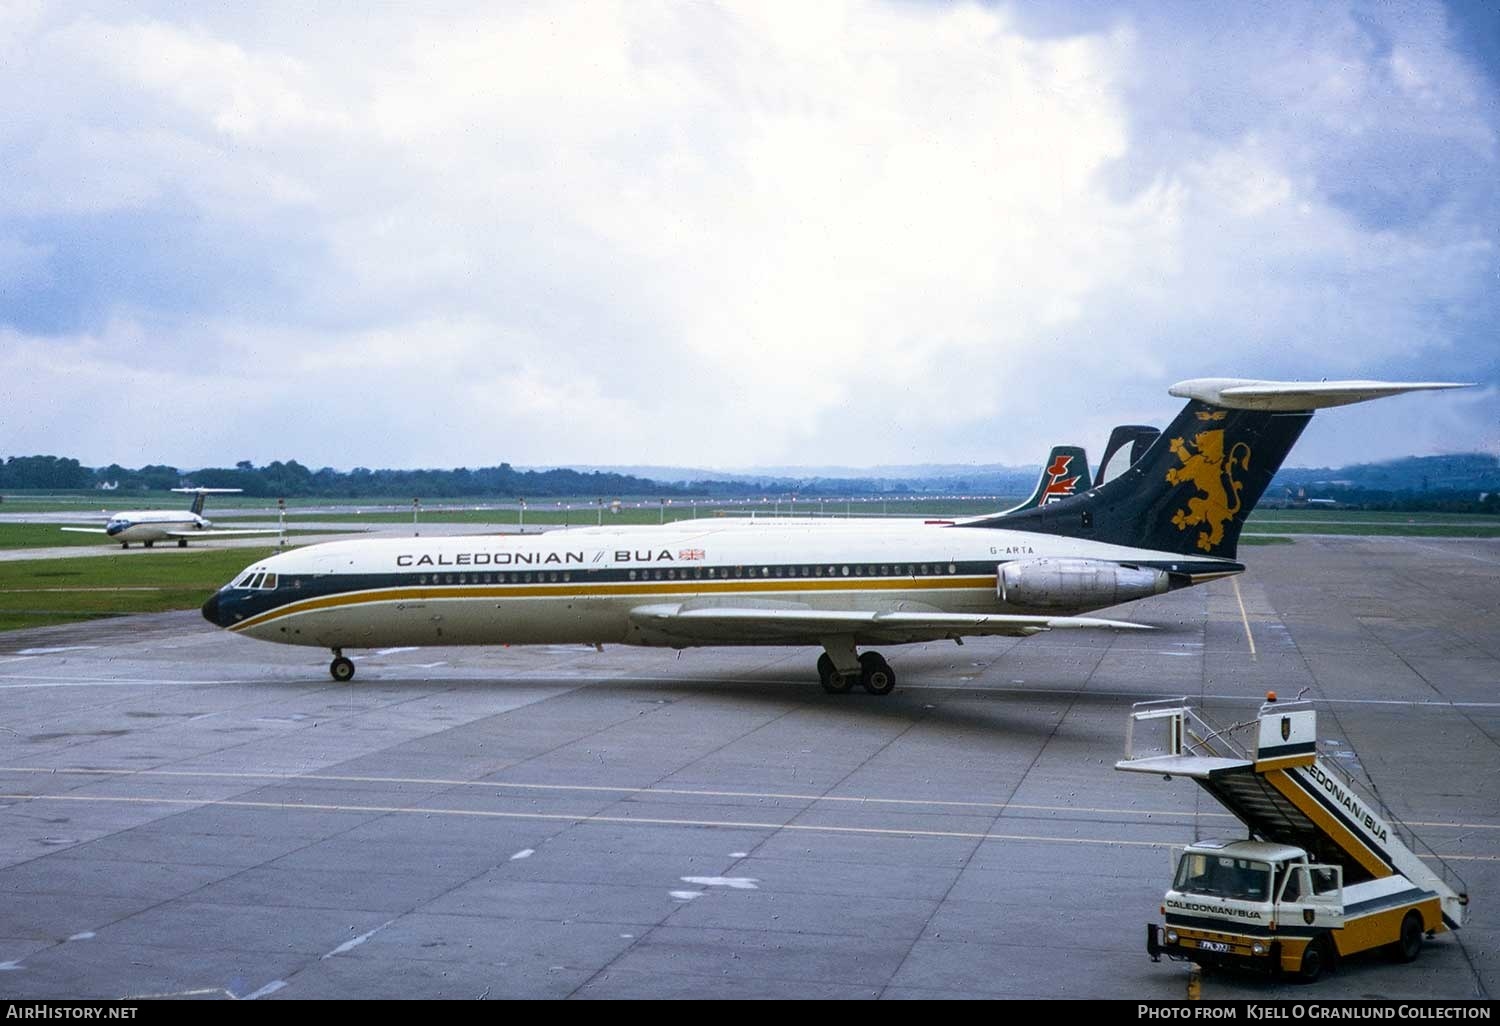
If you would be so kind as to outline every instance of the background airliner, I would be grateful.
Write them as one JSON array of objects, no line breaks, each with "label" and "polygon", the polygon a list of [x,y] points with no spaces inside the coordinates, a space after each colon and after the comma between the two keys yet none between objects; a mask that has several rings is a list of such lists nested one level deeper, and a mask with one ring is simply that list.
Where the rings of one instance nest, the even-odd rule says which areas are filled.
[{"label": "background airliner", "polygon": [[1076,615],[1244,571],[1234,557],[1241,527],[1315,410],[1413,391],[1464,387],[1455,383],[1329,382],[1313,383],[1197,378],[1169,390],[1189,402],[1172,423],[1123,474],[1082,494],[1032,508],[948,522],[878,521],[722,524],[700,521],[614,531],[560,531],[536,537],[483,536],[362,540],[313,545],[254,563],[207,601],[202,614],[216,625],[257,639],[332,649],[331,676],[348,681],[355,668],[342,649],[358,646],[567,643],[670,646],[749,645],[821,645],[817,670],[824,690],[844,693],[856,682],[875,695],[893,690],[896,675],[882,655],[859,647],[992,635],[1027,636],[1054,629],[1129,629],[1139,626]]},{"label": "background airliner", "polygon": [[278,534],[279,529],[212,529],[212,523],[201,515],[206,495],[236,493],[242,489],[232,488],[173,488],[174,492],[192,494],[194,498],[188,510],[162,510],[126,511],[112,514],[103,528],[79,527],[61,527],[63,531],[106,535],[126,549],[133,542],[138,542],[149,548],[156,542],[175,540],[179,547],[186,547],[188,539]]}]

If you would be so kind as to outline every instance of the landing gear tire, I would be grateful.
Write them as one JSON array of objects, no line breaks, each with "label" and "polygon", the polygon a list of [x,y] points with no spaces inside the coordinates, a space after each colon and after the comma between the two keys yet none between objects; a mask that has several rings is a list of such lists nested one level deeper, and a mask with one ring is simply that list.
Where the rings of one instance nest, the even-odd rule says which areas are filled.
[{"label": "landing gear tire", "polygon": [[145,541],[143,544],[145,548],[149,548],[153,547],[154,543],[153,541]]},{"label": "landing gear tire", "polygon": [[1402,922],[1398,939],[1389,949],[1392,959],[1398,962],[1408,963],[1417,959],[1421,951],[1424,938],[1423,924],[1420,914],[1414,910],[1407,913]]},{"label": "landing gear tire", "polygon": [[351,660],[340,655],[335,657],[329,665],[329,673],[335,681],[342,683],[347,682],[353,678],[355,673],[355,667]]},{"label": "landing gear tire", "polygon": [[186,539],[178,539],[177,544],[178,548],[187,548],[187,543]]},{"label": "landing gear tire", "polygon": [[821,685],[824,691],[829,694],[842,694],[847,693],[852,689],[853,679],[838,672],[830,656],[824,652],[817,661],[817,668]]},{"label": "landing gear tire", "polygon": [[863,688],[870,694],[879,696],[889,694],[896,686],[896,677],[891,667],[878,653],[866,652],[859,657],[861,667],[860,682]]},{"label": "landing gear tire", "polygon": [[121,542],[121,548],[128,550],[130,546],[128,542]]},{"label": "landing gear tire", "polygon": [[1319,936],[1309,943],[1305,949],[1296,977],[1298,983],[1311,984],[1321,978],[1331,967],[1333,956],[1326,936]]}]

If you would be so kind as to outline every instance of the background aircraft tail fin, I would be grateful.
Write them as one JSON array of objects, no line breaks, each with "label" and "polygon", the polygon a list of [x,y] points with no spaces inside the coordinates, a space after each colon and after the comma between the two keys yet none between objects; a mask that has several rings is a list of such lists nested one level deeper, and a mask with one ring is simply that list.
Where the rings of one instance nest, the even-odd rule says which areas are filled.
[{"label": "background aircraft tail fin", "polygon": [[1123,425],[1113,428],[1098,469],[1097,484],[1102,485],[1117,477],[1140,459],[1160,434],[1160,429],[1150,425]]},{"label": "background aircraft tail fin", "polygon": [[1034,491],[1024,502],[999,514],[1003,516],[1049,504],[1087,491],[1092,485],[1086,453],[1083,447],[1060,445],[1051,449],[1047,460],[1044,464]]},{"label": "background aircraft tail fin", "polygon": [[206,496],[210,494],[227,494],[240,493],[243,489],[237,488],[178,487],[172,489],[173,492],[190,494],[194,496],[189,511],[196,516],[201,516]]}]

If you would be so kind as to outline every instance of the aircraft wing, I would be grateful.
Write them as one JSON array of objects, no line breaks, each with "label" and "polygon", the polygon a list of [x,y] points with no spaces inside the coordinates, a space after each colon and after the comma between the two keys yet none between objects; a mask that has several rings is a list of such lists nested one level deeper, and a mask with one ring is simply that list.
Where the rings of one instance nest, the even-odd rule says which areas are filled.
[{"label": "aircraft wing", "polygon": [[185,539],[279,534],[281,530],[273,528],[265,529],[230,529],[190,530],[170,531],[164,533],[169,537]]},{"label": "aircraft wing", "polygon": [[817,644],[829,636],[853,636],[858,644],[899,643],[954,639],[969,636],[1000,636],[1025,637],[1055,629],[1152,630],[1149,626],[1120,621],[1080,617],[950,613],[915,611],[848,611],[771,607],[685,607],[679,603],[640,606],[630,612],[631,620],[643,629],[688,643],[713,644],[758,643]]},{"label": "aircraft wing", "polygon": [[60,527],[61,531],[77,533],[107,534],[106,528],[69,527]]}]

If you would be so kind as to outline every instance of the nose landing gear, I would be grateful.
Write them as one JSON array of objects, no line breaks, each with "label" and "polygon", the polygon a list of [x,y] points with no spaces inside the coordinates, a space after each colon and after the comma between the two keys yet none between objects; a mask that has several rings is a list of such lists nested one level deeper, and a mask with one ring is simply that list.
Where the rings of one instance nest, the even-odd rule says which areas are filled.
[{"label": "nose landing gear", "polygon": [[355,666],[351,660],[343,656],[341,648],[332,649],[334,657],[329,666],[330,675],[335,682],[345,683],[352,679],[355,673]]}]

